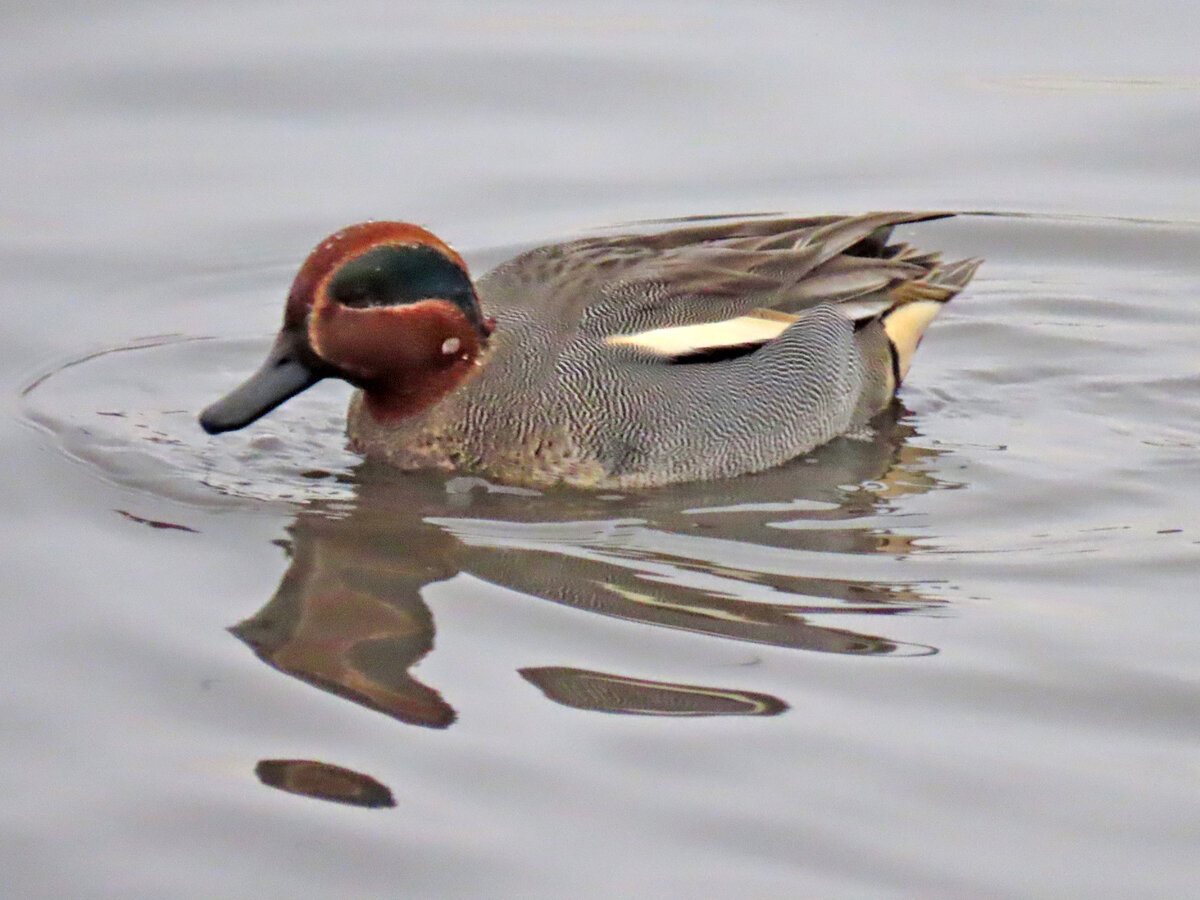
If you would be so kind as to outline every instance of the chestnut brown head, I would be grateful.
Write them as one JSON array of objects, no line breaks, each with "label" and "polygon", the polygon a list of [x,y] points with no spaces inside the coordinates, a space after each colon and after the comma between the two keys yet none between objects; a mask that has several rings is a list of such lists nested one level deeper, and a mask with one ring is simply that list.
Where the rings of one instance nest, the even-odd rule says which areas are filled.
[{"label": "chestnut brown head", "polygon": [[463,259],[433,234],[415,225],[393,222],[367,222],[340,230],[313,250],[297,274],[288,297],[283,325],[263,366],[238,388],[203,411],[199,423],[210,434],[243,428],[323,378],[336,376],[363,390],[368,412],[384,424],[416,413],[438,401],[471,373],[487,343],[492,327],[483,317]]}]

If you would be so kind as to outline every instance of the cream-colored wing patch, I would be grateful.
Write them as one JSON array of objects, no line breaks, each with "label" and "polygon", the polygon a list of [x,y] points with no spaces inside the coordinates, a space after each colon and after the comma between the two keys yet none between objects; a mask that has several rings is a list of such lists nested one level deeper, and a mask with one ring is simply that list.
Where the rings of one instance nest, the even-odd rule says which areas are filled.
[{"label": "cream-colored wing patch", "polygon": [[788,314],[766,309],[755,311],[749,315],[712,323],[665,327],[632,334],[612,335],[605,339],[609,345],[629,345],[667,357],[677,357],[725,347],[764,343],[779,336],[798,317]]}]

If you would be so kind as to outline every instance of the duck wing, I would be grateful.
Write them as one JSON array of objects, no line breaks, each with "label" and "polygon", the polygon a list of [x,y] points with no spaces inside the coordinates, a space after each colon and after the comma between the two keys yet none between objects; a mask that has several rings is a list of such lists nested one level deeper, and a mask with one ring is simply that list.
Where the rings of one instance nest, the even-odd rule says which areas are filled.
[{"label": "duck wing", "polygon": [[970,276],[960,263],[944,274],[938,254],[888,242],[894,225],[945,217],[938,213],[887,212],[861,216],[756,221],[687,228],[656,235],[629,235],[580,249],[588,252],[602,251],[628,263],[592,289],[594,300],[582,311],[580,333],[671,359],[718,359],[744,352],[776,337],[806,310],[822,303],[836,303],[844,315],[858,322],[884,315],[898,305],[921,300],[943,302],[953,297]]},{"label": "duck wing", "polygon": [[539,248],[507,262],[479,281],[485,304],[508,306],[517,303],[552,327],[577,334],[582,339],[637,346],[651,353],[672,356],[709,347],[765,340],[778,333],[800,313],[820,303],[838,303],[853,320],[883,313],[891,304],[893,292],[902,285],[936,282],[939,255],[888,242],[895,225],[941,219],[950,214],[933,212],[882,212],[856,216],[756,219],[680,228],[655,234],[605,235]]}]

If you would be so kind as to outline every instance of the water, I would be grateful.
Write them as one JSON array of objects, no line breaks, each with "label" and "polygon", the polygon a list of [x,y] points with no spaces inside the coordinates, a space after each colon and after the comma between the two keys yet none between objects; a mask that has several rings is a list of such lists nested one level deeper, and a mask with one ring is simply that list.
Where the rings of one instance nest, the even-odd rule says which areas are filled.
[{"label": "water", "polygon": [[[316,4],[63,4],[2,14],[0,268],[4,294],[4,497],[2,867],[9,897],[1184,897],[1196,892],[1200,654],[1197,650],[1200,206],[1195,154],[1197,21],[1189,3],[965,6],[932,2],[850,12],[836,4],[372,4],[344,3],[333,20]],[[289,277],[312,244],[337,226],[375,215],[421,221],[462,248],[477,271],[534,242],[639,219],[747,211],[825,212],[908,206],[995,211],[912,228],[921,244],[988,262],[923,343],[896,414],[869,440],[842,439],[777,471],[727,482],[621,494],[512,491],[472,480],[383,472],[342,449],[343,387],[323,384],[248,431],[207,439],[193,414],[256,364],[277,324]]]}]

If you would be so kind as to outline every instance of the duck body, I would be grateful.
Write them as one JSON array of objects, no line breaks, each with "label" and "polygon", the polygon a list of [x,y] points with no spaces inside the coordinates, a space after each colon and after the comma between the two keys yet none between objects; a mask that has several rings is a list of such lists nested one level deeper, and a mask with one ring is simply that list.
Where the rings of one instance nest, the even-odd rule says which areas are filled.
[{"label": "duck body", "polygon": [[[351,448],[404,469],[433,468],[468,471],[509,483],[607,488],[633,488],[734,476],[778,465],[864,424],[891,403],[927,323],[971,280],[978,260],[942,265],[936,255],[889,242],[893,226],[941,217],[926,213],[877,213],[863,216],[747,220],[643,234],[594,237],[537,248],[503,263],[471,285],[460,257],[426,231],[397,223],[368,223],[341,231],[316,249],[293,285],[283,330],[266,365],[242,387],[204,412],[200,421],[210,433],[241,427],[315,380],[332,375],[359,385],[348,412]],[[294,364],[304,371],[288,381],[280,373]]]}]

